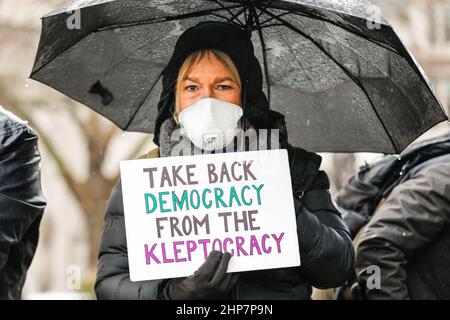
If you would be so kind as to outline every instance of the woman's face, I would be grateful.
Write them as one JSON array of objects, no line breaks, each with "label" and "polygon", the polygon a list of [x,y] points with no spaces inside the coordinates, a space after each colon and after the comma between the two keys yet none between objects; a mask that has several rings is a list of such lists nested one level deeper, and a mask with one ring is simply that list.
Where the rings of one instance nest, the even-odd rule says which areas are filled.
[{"label": "woman's face", "polygon": [[188,107],[197,101],[203,98],[213,98],[218,99],[241,106],[241,90],[238,85],[233,79],[232,74],[213,54],[207,54],[195,64],[191,68],[186,77],[181,84],[181,89],[179,93],[180,111]]}]

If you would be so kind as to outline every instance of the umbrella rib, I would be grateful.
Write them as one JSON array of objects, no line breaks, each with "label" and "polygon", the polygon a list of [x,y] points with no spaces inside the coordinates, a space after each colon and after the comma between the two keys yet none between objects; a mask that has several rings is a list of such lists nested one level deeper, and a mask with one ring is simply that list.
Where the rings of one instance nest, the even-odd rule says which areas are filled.
[{"label": "umbrella rib", "polygon": [[133,113],[132,115],[125,126],[123,130],[126,131],[131,124],[137,114],[140,110],[150,94],[151,93],[163,74],[164,73],[164,69],[162,69],[162,70],[158,76],[155,80],[147,93],[142,101]]},{"label": "umbrella rib", "polygon": [[248,21],[247,10],[246,10],[247,8],[244,2],[246,0],[241,0],[241,4],[243,9],[245,10],[243,10],[244,16],[244,22],[245,24],[243,25],[247,26],[248,25]]},{"label": "umbrella rib", "polygon": [[[256,7],[260,8],[265,7],[263,8],[268,9],[270,5],[271,5],[277,0],[270,0],[269,2],[265,4],[259,5]],[[263,13],[264,12],[260,10],[260,11],[257,16],[259,19],[260,17]]]},{"label": "umbrella rib", "polygon": [[241,26],[243,27],[244,25],[244,23],[237,17],[244,12],[245,14],[245,8],[240,7],[242,8],[241,9],[235,13],[232,13],[231,19],[237,21],[240,25]]},{"label": "umbrella rib", "polygon": [[[260,19],[256,16],[256,12],[254,12],[255,20],[257,28],[259,38],[261,43],[263,59],[265,78],[266,78],[267,94],[268,101],[270,106],[271,97],[271,93],[270,80],[267,64],[266,46],[263,34],[259,20]],[[253,7],[252,10],[256,10]]]},{"label": "umbrella rib", "polygon": [[225,20],[230,23],[234,23],[232,22],[234,21],[229,18],[216,13],[211,13],[211,15],[216,17],[221,18]]},{"label": "umbrella rib", "polygon": [[266,24],[262,26],[261,27],[261,28],[265,28],[277,26],[284,26],[284,24],[280,23],[273,23],[269,24]]},{"label": "umbrella rib", "polygon": [[[240,21],[238,17],[242,12],[243,11],[245,11],[245,7],[244,9],[239,11],[237,14],[228,9],[228,7],[227,7],[218,0],[211,0],[216,3],[228,12],[231,16],[230,20],[226,20],[230,22],[236,21],[240,26],[241,26],[245,25]],[[240,8],[240,6],[236,7],[233,8]]]},{"label": "umbrella rib", "polygon": [[[275,19],[276,18],[270,18],[266,20],[262,22],[261,21],[261,25],[264,27],[266,23],[267,23]],[[292,13],[288,11],[282,13],[278,15],[277,16],[277,17],[281,17],[285,15]]]},{"label": "umbrella rib", "polygon": [[224,9],[229,13],[232,15],[235,14],[230,10],[223,4],[218,0],[209,0],[217,4]]},{"label": "umbrella rib", "polygon": [[398,153],[399,151],[391,135],[387,129],[386,126],[382,120],[380,115],[374,106],[371,98],[367,91],[361,83],[358,78],[357,78],[337,61],[334,57],[323,48],[317,41],[294,26],[285,20],[275,16],[274,14],[267,10],[261,8],[262,11],[263,9],[267,15],[273,16],[277,20],[284,24],[285,26],[309,40],[325,54],[345,73],[356,83],[365,94],[373,110],[384,130],[396,152]]}]

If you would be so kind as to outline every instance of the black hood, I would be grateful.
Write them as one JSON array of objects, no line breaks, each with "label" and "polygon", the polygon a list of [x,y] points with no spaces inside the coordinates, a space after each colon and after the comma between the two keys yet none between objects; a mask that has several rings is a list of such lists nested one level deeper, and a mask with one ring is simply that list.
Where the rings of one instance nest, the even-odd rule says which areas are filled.
[{"label": "black hood", "polygon": [[235,64],[243,85],[241,101],[245,101],[244,116],[256,129],[280,129],[281,144],[287,143],[287,133],[284,116],[276,111],[270,110],[267,99],[262,89],[263,81],[261,67],[254,53],[254,49],[251,40],[245,31],[230,23],[211,21],[207,21],[198,24],[186,30],[178,39],[171,58],[163,72],[162,80],[163,88],[158,106],[158,114],[156,120],[154,134],[154,142],[159,146],[159,137],[161,124],[170,117],[174,108],[176,79],[180,68],[186,58],[195,51],[203,49],[213,49],[222,51],[229,55]]}]

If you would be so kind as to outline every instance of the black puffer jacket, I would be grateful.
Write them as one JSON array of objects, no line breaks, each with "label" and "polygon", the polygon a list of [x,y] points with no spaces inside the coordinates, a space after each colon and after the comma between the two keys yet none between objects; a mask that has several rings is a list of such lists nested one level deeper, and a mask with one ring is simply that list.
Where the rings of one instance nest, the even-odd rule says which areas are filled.
[{"label": "black puffer jacket", "polygon": [[40,178],[40,157],[37,147],[37,136],[27,125],[0,107],[0,299],[19,299],[25,280],[27,271],[35,252],[38,240],[40,222],[46,203],[41,191]]},{"label": "black puffer jacket", "polygon": [[[302,263],[299,267],[243,272],[233,293],[232,299],[309,299],[311,294],[311,285],[320,288],[328,288],[340,286],[351,276],[354,265],[354,250],[348,231],[341,218],[339,213],[332,204],[329,192],[329,180],[325,172],[319,170],[321,160],[320,156],[302,149],[288,146],[288,150],[298,227],[299,246]],[[112,195],[105,216],[105,223],[100,246],[98,269],[95,290],[98,299],[158,299],[166,281],[160,280],[132,282],[129,277],[129,271],[123,209],[121,186],[119,181]],[[156,149],[148,157],[159,156]]]}]

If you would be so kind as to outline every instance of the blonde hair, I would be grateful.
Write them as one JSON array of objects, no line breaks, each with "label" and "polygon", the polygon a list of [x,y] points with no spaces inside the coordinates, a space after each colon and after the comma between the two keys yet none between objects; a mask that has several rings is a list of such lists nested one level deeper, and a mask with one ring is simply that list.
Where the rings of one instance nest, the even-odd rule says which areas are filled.
[{"label": "blonde hair", "polygon": [[175,106],[173,112],[173,117],[177,124],[178,122],[178,116],[180,112],[180,102],[179,93],[182,88],[182,83],[187,77],[192,67],[199,61],[206,56],[211,54],[218,60],[231,72],[233,80],[237,83],[238,87],[241,88],[241,82],[239,74],[237,69],[235,65],[230,56],[222,51],[217,50],[213,49],[201,49],[190,54],[185,60],[179,70],[176,82],[175,101]]}]

